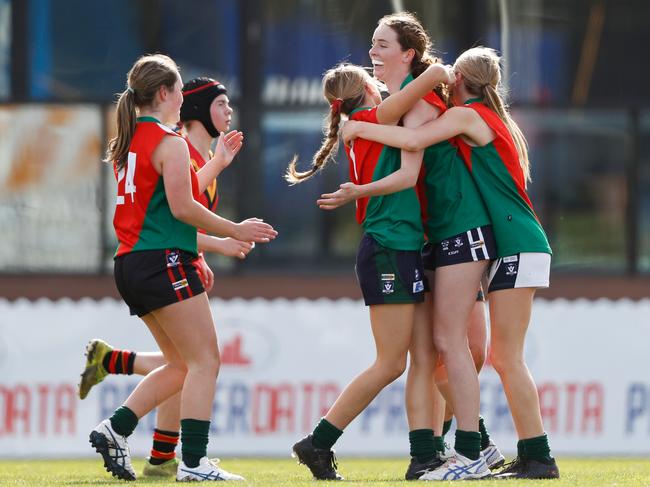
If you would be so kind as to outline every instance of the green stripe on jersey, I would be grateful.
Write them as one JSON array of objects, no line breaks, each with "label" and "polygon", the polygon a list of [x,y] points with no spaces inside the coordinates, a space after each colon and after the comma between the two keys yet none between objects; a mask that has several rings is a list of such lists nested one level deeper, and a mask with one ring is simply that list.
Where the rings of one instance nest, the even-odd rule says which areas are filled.
[{"label": "green stripe on jersey", "polygon": [[529,252],[552,253],[548,240],[544,231],[530,206],[520,197],[516,186],[512,178],[492,142],[484,146],[471,148],[472,174],[486,205],[491,219],[499,257],[507,256],[522,252]]},{"label": "green stripe on jersey", "polygon": [[429,241],[436,244],[445,239],[477,227],[491,224],[486,208],[470,173],[455,147],[448,141],[444,141],[424,149],[423,163],[425,168],[424,190],[426,197],[426,219],[424,226]]},{"label": "green stripe on jersey", "polygon": [[[382,196],[374,196],[369,198],[363,226],[366,232],[371,235],[384,247],[397,250],[419,250],[423,244],[423,230],[420,213],[420,206],[415,188],[409,188],[402,191]],[[401,163],[401,150],[386,146],[382,150],[371,180],[376,181],[385,177],[400,169]]]},{"label": "green stripe on jersey", "polygon": [[156,187],[147,207],[146,213],[138,240],[131,251],[155,250],[160,249],[177,248],[197,255],[197,233],[196,228],[175,218],[171,212],[166,198],[163,178],[159,177]]}]

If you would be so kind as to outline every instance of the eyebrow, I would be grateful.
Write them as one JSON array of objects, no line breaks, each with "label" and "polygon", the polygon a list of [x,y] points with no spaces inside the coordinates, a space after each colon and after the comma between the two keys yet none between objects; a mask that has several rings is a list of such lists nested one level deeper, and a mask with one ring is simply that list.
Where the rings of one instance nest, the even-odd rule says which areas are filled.
[{"label": "eyebrow", "polygon": [[372,42],[390,42],[387,39],[379,38],[378,39],[374,38],[373,37]]}]

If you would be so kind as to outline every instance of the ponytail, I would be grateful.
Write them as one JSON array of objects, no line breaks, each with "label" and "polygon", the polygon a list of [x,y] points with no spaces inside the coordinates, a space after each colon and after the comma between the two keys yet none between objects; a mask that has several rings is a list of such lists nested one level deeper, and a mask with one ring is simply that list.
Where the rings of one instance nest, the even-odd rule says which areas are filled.
[{"label": "ponytail", "polygon": [[482,92],[486,105],[494,111],[505,124],[514,141],[519,158],[520,165],[523,171],[525,183],[531,181],[530,172],[530,164],[528,156],[528,144],[521,130],[509,113],[507,105],[497,91],[490,83],[482,87]]},{"label": "ponytail", "polygon": [[132,88],[128,87],[119,97],[116,110],[117,136],[109,141],[105,161],[110,163],[115,162],[116,166],[118,170],[122,169],[125,165],[127,161],[129,148],[135,132],[136,120],[136,111],[135,94]]},{"label": "ponytail", "polygon": [[530,175],[530,164],[528,156],[528,145],[522,132],[508,111],[508,106],[501,93],[503,89],[501,82],[500,58],[494,49],[479,46],[470,49],[459,56],[454,66],[463,75],[465,87],[469,93],[482,96],[486,106],[495,112],[506,126],[512,138],[516,148],[525,183],[531,180]]},{"label": "ponytail", "polygon": [[341,110],[331,110],[326,120],[328,127],[320,148],[313,157],[311,169],[303,172],[297,171],[296,167],[298,159],[296,154],[289,164],[284,178],[291,184],[296,184],[311,177],[323,168],[336,152],[338,148],[338,140],[341,117]]},{"label": "ponytail", "polygon": [[309,178],[321,170],[336,153],[338,146],[339,133],[342,114],[347,116],[354,110],[362,106],[366,97],[366,83],[373,81],[367,72],[361,67],[347,64],[342,64],[327,71],[323,78],[323,95],[330,105],[330,111],[325,119],[324,128],[324,136],[320,148],[313,157],[311,168],[301,173],[296,169],[298,157],[294,156],[289,164],[284,177],[290,184],[296,184]]},{"label": "ponytail", "polygon": [[135,133],[136,123],[136,107],[143,107],[152,106],[155,101],[155,96],[161,85],[171,90],[179,79],[178,66],[170,57],[160,54],[140,56],[127,75],[127,87],[119,96],[116,109],[116,128],[117,136],[109,141],[106,154],[105,162],[115,163],[118,170],[122,169],[127,163],[129,148]]}]

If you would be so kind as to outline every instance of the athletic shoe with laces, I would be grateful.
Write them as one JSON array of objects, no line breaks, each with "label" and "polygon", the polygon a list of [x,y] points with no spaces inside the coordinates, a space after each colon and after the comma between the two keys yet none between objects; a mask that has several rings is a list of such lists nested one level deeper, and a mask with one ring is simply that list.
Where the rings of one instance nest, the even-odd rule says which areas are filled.
[{"label": "athletic shoe with laces", "polygon": [[135,472],[131,464],[130,453],[126,437],[120,435],[114,431],[109,419],[105,419],[90,433],[89,440],[95,449],[103,458],[104,462],[104,466],[108,472],[122,480],[136,480]]},{"label": "athletic shoe with laces", "polygon": [[498,479],[556,479],[560,477],[559,470],[554,458],[549,462],[527,459],[523,459],[516,457],[513,461],[506,464],[502,470],[494,475],[493,478]]},{"label": "athletic shoe with laces", "polygon": [[176,476],[179,463],[176,458],[172,458],[160,464],[154,464],[150,463],[150,457],[147,457],[146,461],[144,466],[142,475],[145,477],[167,477]]},{"label": "athletic shoe with laces", "polygon": [[197,467],[191,468],[187,466],[182,460],[177,468],[176,480],[181,482],[200,481],[245,481],[244,477],[228,472],[217,465],[220,459],[209,459],[206,457],[202,457]]},{"label": "athletic shoe with laces", "polygon": [[298,462],[307,466],[316,480],[344,480],[336,471],[337,466],[335,454],[333,450],[324,449],[318,448],[313,445],[313,435],[310,434],[292,446],[293,456],[298,459]]},{"label": "athletic shoe with laces", "polygon": [[417,480],[423,475],[441,466],[445,462],[439,457],[438,453],[434,458],[427,462],[420,463],[416,457],[411,457],[410,463],[406,472],[405,477],[406,480]]},{"label": "athletic shoe with laces", "polygon": [[445,449],[444,451],[439,454],[441,459],[444,462],[452,458],[456,455],[456,452],[454,448],[447,443],[444,443]]},{"label": "athletic shoe with laces", "polygon": [[484,457],[487,465],[490,470],[494,470],[503,466],[505,462],[505,458],[498,448],[494,442],[490,439],[489,443],[487,447],[481,451],[482,456]]},{"label": "athletic shoe with laces", "polygon": [[102,340],[98,339],[92,339],[86,347],[86,362],[84,370],[81,375],[81,380],[79,384],[79,396],[81,400],[85,399],[92,387],[103,381],[108,374],[102,363],[105,355],[113,351],[113,347]]},{"label": "athletic shoe with laces", "polygon": [[481,456],[476,460],[469,459],[458,453],[454,457],[449,459],[442,465],[436,469],[421,476],[419,480],[430,480],[443,481],[480,479],[490,476],[490,471],[486,464],[485,459]]}]

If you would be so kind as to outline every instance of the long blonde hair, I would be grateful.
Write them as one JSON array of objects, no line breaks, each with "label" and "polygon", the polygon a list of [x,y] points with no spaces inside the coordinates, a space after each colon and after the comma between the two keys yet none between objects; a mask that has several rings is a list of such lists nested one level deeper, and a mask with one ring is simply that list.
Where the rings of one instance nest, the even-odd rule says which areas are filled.
[{"label": "long blonde hair", "polygon": [[510,115],[505,98],[504,88],[501,83],[500,58],[495,50],[487,47],[475,47],[461,54],[454,64],[454,69],[458,71],[463,75],[466,88],[470,93],[482,96],[486,105],[497,113],[506,126],[514,141],[523,173],[526,181],[530,181],[530,164],[528,156],[528,144],[522,132]]},{"label": "long blonde hair", "polygon": [[136,121],[136,107],[144,107],[153,105],[156,93],[161,86],[172,89],[179,78],[179,69],[175,62],[167,56],[160,54],[142,56],[137,60],[127,75],[127,87],[118,97],[116,112],[117,136],[109,141],[105,161],[110,163],[115,162],[119,170],[126,164],[129,148],[135,131]]},{"label": "long blonde hair", "polygon": [[[428,34],[417,17],[412,12],[399,12],[384,16],[378,21],[378,25],[385,25],[391,28],[397,35],[398,42],[403,51],[413,49],[415,54],[411,62],[411,73],[414,78],[423,73],[431,64],[442,63],[442,59],[433,54],[433,44]],[[433,89],[448,106],[450,102],[449,95],[446,85],[441,85]]]},{"label": "long blonde hair", "polygon": [[341,114],[348,115],[355,109],[362,106],[366,96],[366,83],[373,81],[370,75],[361,67],[349,64],[341,64],[325,72],[322,80],[324,97],[330,105],[330,110],[324,121],[324,138],[320,148],[313,157],[311,169],[300,173],[296,168],[297,156],[295,156],[289,164],[284,178],[293,185],[309,178],[323,168],[336,152],[338,146],[339,130],[341,119]]}]

